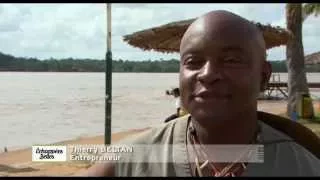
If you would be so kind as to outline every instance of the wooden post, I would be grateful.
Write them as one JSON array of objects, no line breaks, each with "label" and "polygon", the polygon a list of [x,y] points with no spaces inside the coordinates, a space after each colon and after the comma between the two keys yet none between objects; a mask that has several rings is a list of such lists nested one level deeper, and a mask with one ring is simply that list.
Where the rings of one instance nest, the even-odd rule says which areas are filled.
[{"label": "wooden post", "polygon": [[105,69],[105,118],[105,132],[104,143],[106,144],[110,144],[111,142],[111,132],[112,102],[112,60],[111,41],[111,4],[107,3],[106,13],[107,17],[107,31],[106,42],[107,47]]}]

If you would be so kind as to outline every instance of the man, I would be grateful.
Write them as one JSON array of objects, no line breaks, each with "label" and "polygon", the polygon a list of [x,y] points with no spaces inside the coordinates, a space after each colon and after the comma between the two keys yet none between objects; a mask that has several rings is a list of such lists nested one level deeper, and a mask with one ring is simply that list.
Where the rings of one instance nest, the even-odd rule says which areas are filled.
[{"label": "man", "polygon": [[179,88],[176,88],[172,89],[171,93],[166,93],[172,95],[174,95],[172,96],[176,99],[175,100],[176,113],[166,118],[164,122],[166,123],[172,120],[185,115],[188,114],[182,106],[181,108],[180,92]]},{"label": "man", "polygon": [[[315,156],[288,136],[280,132],[257,119],[257,98],[268,82],[271,74],[271,66],[266,60],[266,50],[263,36],[256,26],[241,17],[226,11],[213,11],[202,16],[190,25],[183,37],[180,47],[180,89],[182,106],[191,114],[185,121],[178,119],[146,131],[137,136],[123,141],[124,144],[162,145],[158,149],[139,151],[125,157],[121,162],[111,163],[98,163],[82,175],[89,176],[320,176],[320,162]],[[256,143],[264,145],[264,163],[241,163],[237,161],[230,163],[220,163],[206,160],[205,154],[211,156],[216,154],[208,152],[188,149],[200,145],[253,144]],[[198,163],[201,158],[203,164]]]}]

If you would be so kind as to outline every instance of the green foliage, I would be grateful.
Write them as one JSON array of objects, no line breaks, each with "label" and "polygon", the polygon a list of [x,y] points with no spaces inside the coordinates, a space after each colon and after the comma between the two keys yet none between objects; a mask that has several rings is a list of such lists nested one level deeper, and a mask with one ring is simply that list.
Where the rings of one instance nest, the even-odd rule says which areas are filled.
[{"label": "green foliage", "polygon": [[[101,72],[105,72],[105,60],[83,59],[75,59],[71,58],[63,59],[57,59],[51,58],[47,60],[39,60],[35,58],[27,58],[15,57],[11,55],[4,54],[0,52],[0,71],[18,71],[41,72]],[[132,61],[119,59],[113,61],[112,68],[113,72],[169,72],[167,73],[179,72],[179,60],[175,59],[165,60],[161,59],[153,61],[149,60],[141,61]],[[273,72],[287,72],[287,69],[285,61],[270,61],[272,65]],[[320,72],[320,65],[313,65],[311,66],[306,66],[308,72]]]},{"label": "green foliage", "polygon": [[303,20],[304,20],[308,17],[312,15],[314,15],[316,18],[320,13],[320,3],[307,3],[303,5]]},{"label": "green foliage", "polygon": [[287,72],[287,68],[286,63],[285,61],[270,61],[272,68],[273,72]]}]

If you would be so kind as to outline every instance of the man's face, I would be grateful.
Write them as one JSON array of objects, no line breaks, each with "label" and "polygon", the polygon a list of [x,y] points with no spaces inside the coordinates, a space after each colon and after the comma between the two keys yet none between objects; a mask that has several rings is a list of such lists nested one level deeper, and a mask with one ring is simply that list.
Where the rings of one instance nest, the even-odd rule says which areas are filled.
[{"label": "man's face", "polygon": [[264,64],[261,52],[257,47],[257,43],[251,41],[248,33],[244,30],[239,30],[236,28],[223,28],[218,27],[213,29],[208,32],[201,29],[190,32],[187,38],[185,38],[180,50],[181,59],[180,66],[180,87],[182,106],[197,119],[211,119],[215,121],[221,118],[240,113],[250,109],[256,108],[256,100],[261,87],[262,81],[266,81],[270,75],[263,76],[263,66]]}]

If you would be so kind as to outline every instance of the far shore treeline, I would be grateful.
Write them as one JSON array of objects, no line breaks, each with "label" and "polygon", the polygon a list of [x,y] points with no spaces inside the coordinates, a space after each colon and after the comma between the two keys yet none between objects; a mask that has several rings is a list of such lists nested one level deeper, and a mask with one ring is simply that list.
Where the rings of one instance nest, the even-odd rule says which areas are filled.
[{"label": "far shore treeline", "polygon": [[[72,58],[62,59],[57,59],[51,58],[47,60],[40,60],[36,58],[31,58],[15,57],[11,55],[4,54],[0,52],[0,71],[16,71],[39,72],[105,72],[105,60],[85,59],[76,59]],[[149,60],[140,61],[124,60],[118,59],[120,60],[113,60],[112,68],[113,72],[164,72],[170,73],[179,71],[179,60],[175,59],[165,60],[162,59],[153,61]],[[287,72],[286,63],[285,61],[270,61],[272,65],[273,72]],[[306,66],[307,72],[320,72],[320,65],[314,65],[312,66]]]}]

